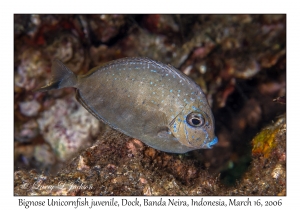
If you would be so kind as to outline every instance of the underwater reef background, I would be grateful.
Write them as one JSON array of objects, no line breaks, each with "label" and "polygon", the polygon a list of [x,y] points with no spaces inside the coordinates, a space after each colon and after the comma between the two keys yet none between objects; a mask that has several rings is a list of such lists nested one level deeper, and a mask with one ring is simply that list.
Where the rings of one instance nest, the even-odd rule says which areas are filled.
[{"label": "underwater reef background", "polygon": [[[29,15],[15,14],[14,20],[14,195],[286,195],[286,15],[153,15]],[[51,75],[51,61],[55,58],[62,60],[75,74],[86,74],[89,69],[115,59],[135,56],[146,57],[172,65],[193,79],[202,89],[206,95],[215,117],[216,131],[219,143],[209,150],[197,150],[184,154],[172,154],[158,151],[147,146],[137,139],[133,139],[113,130],[97,120],[76,101],[74,87],[43,93],[34,92],[33,90],[49,82]],[[51,190],[44,188],[25,188],[37,182],[43,185],[58,186],[60,182],[87,186],[94,185],[90,188],[69,190],[61,188]]]}]

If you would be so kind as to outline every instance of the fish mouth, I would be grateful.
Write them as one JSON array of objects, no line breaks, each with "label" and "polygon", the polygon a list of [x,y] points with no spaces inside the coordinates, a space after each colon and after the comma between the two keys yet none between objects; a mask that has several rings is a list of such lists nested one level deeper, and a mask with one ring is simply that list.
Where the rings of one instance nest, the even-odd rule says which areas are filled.
[{"label": "fish mouth", "polygon": [[207,145],[207,149],[208,147],[209,149],[213,147],[212,146],[218,143],[218,138],[217,137],[213,137],[215,138],[210,142],[205,145]]}]

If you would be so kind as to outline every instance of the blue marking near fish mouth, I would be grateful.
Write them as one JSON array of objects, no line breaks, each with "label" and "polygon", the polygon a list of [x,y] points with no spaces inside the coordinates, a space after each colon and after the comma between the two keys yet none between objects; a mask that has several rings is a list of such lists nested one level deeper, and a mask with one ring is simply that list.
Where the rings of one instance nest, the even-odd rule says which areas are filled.
[{"label": "blue marking near fish mouth", "polygon": [[207,147],[210,148],[214,145],[218,143],[218,139],[216,136],[211,142],[207,144]]}]

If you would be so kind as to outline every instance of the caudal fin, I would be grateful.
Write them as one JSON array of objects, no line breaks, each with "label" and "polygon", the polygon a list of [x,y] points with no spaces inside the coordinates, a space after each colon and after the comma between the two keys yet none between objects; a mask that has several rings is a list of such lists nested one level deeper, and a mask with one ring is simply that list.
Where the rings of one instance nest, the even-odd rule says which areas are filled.
[{"label": "caudal fin", "polygon": [[59,60],[57,59],[53,59],[51,70],[52,76],[51,82],[47,85],[40,88],[34,91],[41,92],[47,91],[55,89],[60,89],[66,87],[73,87],[76,85],[77,81],[77,76],[69,69]]}]

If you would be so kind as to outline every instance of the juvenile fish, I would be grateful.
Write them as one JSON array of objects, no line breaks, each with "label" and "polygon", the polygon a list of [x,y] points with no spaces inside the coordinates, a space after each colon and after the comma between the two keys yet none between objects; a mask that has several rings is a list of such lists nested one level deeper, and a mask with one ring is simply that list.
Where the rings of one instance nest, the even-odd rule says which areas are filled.
[{"label": "juvenile fish", "polygon": [[214,133],[214,120],[213,115],[205,97],[200,87],[185,75],[173,67],[147,58],[125,58],[109,62],[105,65],[93,68],[85,75],[79,75],[77,76],[60,61],[55,59],[52,65],[52,81],[48,84],[37,91],[46,91],[68,87],[76,87],[76,99],[95,117],[117,130],[127,135],[140,140],[146,144],[156,149],[167,152],[176,153],[184,153],[193,150],[210,148],[219,141]]}]

